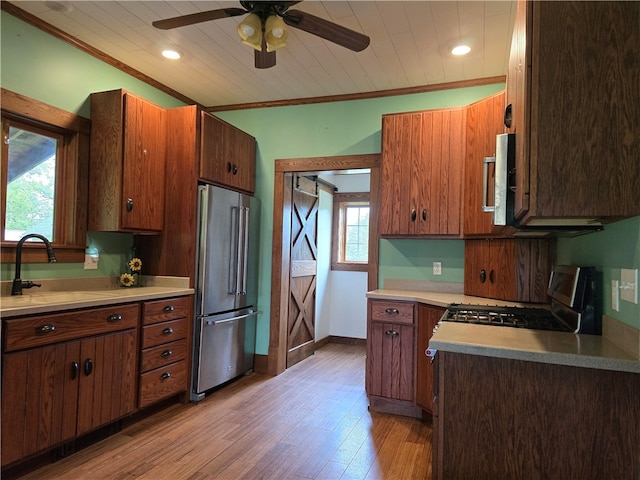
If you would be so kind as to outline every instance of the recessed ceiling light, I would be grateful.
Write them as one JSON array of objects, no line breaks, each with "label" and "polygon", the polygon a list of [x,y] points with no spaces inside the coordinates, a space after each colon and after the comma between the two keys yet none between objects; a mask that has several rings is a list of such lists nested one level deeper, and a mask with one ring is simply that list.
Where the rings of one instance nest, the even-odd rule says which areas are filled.
[{"label": "recessed ceiling light", "polygon": [[163,50],[162,53],[163,57],[174,60],[181,58],[181,56],[179,52],[174,50],[172,50],[166,49],[168,50]]},{"label": "recessed ceiling light", "polygon": [[471,49],[469,46],[465,45],[459,45],[455,47],[451,50],[451,54],[458,56],[465,55],[469,53]]},{"label": "recessed ceiling light", "polygon": [[68,13],[73,11],[73,7],[69,1],[45,1],[45,5],[52,10],[63,13]]}]

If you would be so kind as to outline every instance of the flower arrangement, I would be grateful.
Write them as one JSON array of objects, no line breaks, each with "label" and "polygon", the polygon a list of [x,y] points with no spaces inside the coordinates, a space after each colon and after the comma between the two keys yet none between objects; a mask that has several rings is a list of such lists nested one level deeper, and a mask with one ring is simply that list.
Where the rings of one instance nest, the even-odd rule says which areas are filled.
[{"label": "flower arrangement", "polygon": [[125,287],[134,287],[137,282],[139,287],[138,279],[142,266],[142,261],[138,258],[134,257],[129,260],[127,265],[130,272],[125,272],[120,275],[120,284]]}]

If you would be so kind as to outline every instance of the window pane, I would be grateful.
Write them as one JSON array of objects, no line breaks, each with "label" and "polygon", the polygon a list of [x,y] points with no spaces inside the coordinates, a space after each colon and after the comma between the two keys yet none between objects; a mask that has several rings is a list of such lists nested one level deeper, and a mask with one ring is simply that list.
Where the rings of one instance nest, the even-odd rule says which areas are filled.
[{"label": "window pane", "polygon": [[356,206],[349,206],[345,207],[346,219],[345,236],[344,240],[345,244],[345,249],[343,262],[368,262],[368,257],[369,207],[364,205],[358,205]]},{"label": "window pane", "polygon": [[25,233],[39,233],[53,241],[55,181],[57,142],[55,138],[11,126],[9,130],[8,153],[6,216],[4,235],[5,240],[19,240]]}]

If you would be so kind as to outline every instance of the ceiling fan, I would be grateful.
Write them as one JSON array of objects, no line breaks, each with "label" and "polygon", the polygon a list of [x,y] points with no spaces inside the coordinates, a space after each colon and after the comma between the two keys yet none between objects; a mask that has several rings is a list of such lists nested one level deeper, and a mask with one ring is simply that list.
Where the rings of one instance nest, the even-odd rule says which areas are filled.
[{"label": "ceiling fan", "polygon": [[152,22],[155,28],[166,30],[198,23],[243,15],[248,15],[238,26],[238,31],[243,43],[255,48],[255,68],[270,68],[276,64],[275,50],[286,45],[286,38],[287,34],[284,24],[305,31],[356,52],[364,50],[370,43],[370,37],[327,20],[299,10],[288,9],[301,1],[240,1],[242,8],[225,8],[189,14]]}]

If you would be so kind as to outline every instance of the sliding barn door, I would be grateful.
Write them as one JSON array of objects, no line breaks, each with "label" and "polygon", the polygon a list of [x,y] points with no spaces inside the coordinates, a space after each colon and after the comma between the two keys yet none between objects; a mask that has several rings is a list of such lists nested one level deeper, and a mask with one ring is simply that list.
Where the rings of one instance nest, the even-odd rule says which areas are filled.
[{"label": "sliding barn door", "polygon": [[291,179],[292,184],[290,243],[291,247],[290,276],[290,289],[288,315],[288,331],[287,368],[313,354],[315,345],[314,331],[315,327],[317,244],[318,199],[317,182],[304,177],[293,175]]}]

